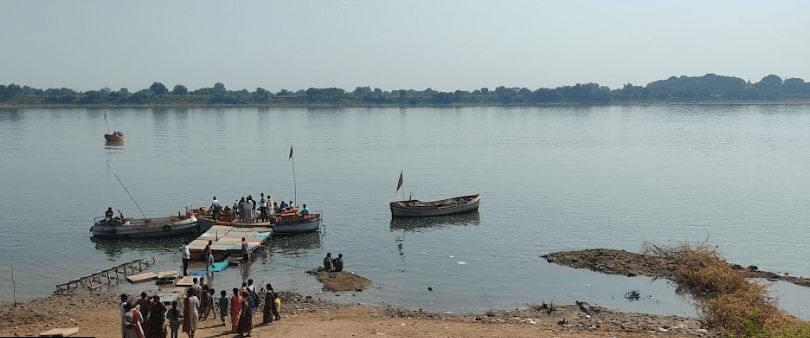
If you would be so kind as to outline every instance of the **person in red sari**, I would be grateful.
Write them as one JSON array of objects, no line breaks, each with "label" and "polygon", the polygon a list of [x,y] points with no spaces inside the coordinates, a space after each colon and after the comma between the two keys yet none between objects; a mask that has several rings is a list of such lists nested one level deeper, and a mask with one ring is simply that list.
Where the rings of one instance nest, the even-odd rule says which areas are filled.
[{"label": "person in red sari", "polygon": [[233,332],[237,332],[237,328],[241,311],[243,301],[239,294],[239,290],[237,288],[233,288],[234,295],[231,299],[231,307],[230,311],[232,324],[232,328]]},{"label": "person in red sari", "polygon": [[248,297],[251,297],[249,293],[246,289],[242,289],[242,298],[241,311],[238,322],[237,331],[240,337],[249,337],[253,327],[252,320],[253,315],[250,307],[248,306],[247,301]]},{"label": "person in red sari", "polygon": [[141,324],[144,321],[142,317],[142,314],[140,313],[139,306],[135,306],[132,310],[134,321],[135,332],[137,333],[138,337],[139,338],[144,338],[144,335],[143,330]]},{"label": "person in red sari", "polygon": [[199,306],[199,301],[196,296],[194,296],[192,288],[187,288],[187,296],[184,301],[183,313],[183,332],[188,334],[189,338],[193,338],[197,327],[199,316],[197,309]]}]

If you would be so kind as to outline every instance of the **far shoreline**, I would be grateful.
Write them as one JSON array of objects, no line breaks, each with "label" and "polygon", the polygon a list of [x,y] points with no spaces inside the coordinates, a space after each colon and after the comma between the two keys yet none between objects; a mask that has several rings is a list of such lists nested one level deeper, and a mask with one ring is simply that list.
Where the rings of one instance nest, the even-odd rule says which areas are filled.
[{"label": "far shoreline", "polygon": [[327,109],[358,108],[472,108],[476,107],[489,108],[522,108],[535,107],[539,108],[556,107],[610,107],[615,106],[619,107],[628,106],[746,106],[809,105],[810,101],[772,101],[758,100],[756,101],[709,101],[697,102],[675,101],[638,101],[602,104],[558,103],[534,104],[467,104],[463,103],[443,105],[420,104],[414,105],[388,104],[373,104],[351,103],[347,104],[307,103],[296,104],[292,103],[275,104],[270,103],[229,104],[168,103],[164,104],[14,104],[0,103],[0,109],[12,110],[33,109],[144,109],[167,108],[171,109],[212,108],[220,109],[225,108],[265,108],[269,109],[284,108],[304,108]]}]

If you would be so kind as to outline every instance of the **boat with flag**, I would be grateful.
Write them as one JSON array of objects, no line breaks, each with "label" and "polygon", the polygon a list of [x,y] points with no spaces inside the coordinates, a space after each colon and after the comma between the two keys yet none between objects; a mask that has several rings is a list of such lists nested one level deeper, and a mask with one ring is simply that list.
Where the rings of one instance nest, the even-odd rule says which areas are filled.
[{"label": "boat with flag", "polygon": [[123,132],[117,131],[110,133],[109,128],[109,124],[107,120],[107,115],[105,111],[104,116],[105,122],[107,125],[108,132],[104,135],[106,141],[109,142],[120,142],[124,140],[124,136]]},{"label": "boat with flag", "polygon": [[272,215],[268,221],[246,222],[241,221],[230,209],[221,211],[220,216],[218,220],[214,220],[212,211],[204,206],[194,210],[195,215],[202,228],[210,228],[213,226],[224,226],[248,228],[271,228],[273,236],[289,236],[317,232],[320,228],[322,224],[322,212],[315,212],[308,215],[299,215],[297,207],[279,214]]},{"label": "boat with flag", "polygon": [[[389,206],[393,217],[424,217],[449,215],[466,213],[478,210],[481,196],[477,194],[461,196],[433,201],[423,201],[412,199],[412,195],[408,200],[404,200],[404,190],[403,192],[403,200],[399,201],[390,202]],[[401,171],[398,181],[395,193],[401,189],[403,185],[403,174]]]},{"label": "boat with flag", "polygon": [[478,210],[481,196],[478,193],[473,195],[460,196],[434,201],[421,201],[413,199],[390,202],[390,209],[393,217],[423,217],[459,214],[471,212]]},{"label": "boat with flag", "polygon": [[[271,215],[267,221],[247,221],[240,220],[239,215],[232,209],[224,208],[219,214],[219,219],[215,220],[212,211],[204,206],[197,209],[193,210],[202,227],[221,226],[225,226],[249,228],[272,228],[272,232],[273,236],[288,236],[318,232],[322,226],[323,216],[323,212],[316,212],[300,214],[297,206],[293,206],[291,209]],[[288,159],[292,164],[292,168],[294,187],[295,205],[297,202],[297,185],[295,175],[294,149],[291,144]]]}]

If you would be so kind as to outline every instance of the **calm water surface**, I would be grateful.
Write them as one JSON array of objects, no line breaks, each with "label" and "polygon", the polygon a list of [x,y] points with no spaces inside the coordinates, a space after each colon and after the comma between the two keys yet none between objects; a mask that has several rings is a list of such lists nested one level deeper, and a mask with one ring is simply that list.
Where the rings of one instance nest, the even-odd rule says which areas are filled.
[{"label": "calm water surface", "polygon": [[[110,206],[134,218],[140,212],[112,174],[118,174],[147,216],[173,215],[189,204],[207,205],[215,194],[223,204],[249,194],[268,193],[276,199],[295,200],[325,213],[325,233],[276,240],[248,267],[230,268],[215,276],[213,287],[227,290],[248,279],[337,301],[398,305],[414,309],[459,312],[518,307],[537,302],[571,303],[578,299],[621,310],[693,315],[695,308],[664,281],[605,275],[548,264],[538,256],[554,251],[604,247],[639,252],[644,241],[662,244],[709,241],[730,261],[776,272],[808,276],[807,220],[810,213],[810,105],[740,106],[677,105],[671,106],[518,108],[186,109],[50,109],[0,110],[0,204],[6,208],[0,215],[0,302],[48,296],[57,284],[134,258],[153,257],[159,262],[152,271],[179,268],[181,239],[142,241],[92,241],[88,233],[92,220]],[[479,213],[420,222],[392,220],[387,203],[404,195],[393,192],[402,169],[405,194],[425,201],[480,192],[483,196]],[[374,288],[360,293],[321,293],[319,284],[303,271],[318,266],[327,252],[344,254],[347,268],[373,280]],[[774,288],[784,307],[804,318],[807,289],[777,284]],[[123,145],[105,145],[105,112],[110,129],[126,133]],[[645,299],[631,303],[622,296],[637,288]],[[123,285],[117,290],[155,289],[154,284]],[[294,145],[295,183],[289,153],[290,145]]]}]

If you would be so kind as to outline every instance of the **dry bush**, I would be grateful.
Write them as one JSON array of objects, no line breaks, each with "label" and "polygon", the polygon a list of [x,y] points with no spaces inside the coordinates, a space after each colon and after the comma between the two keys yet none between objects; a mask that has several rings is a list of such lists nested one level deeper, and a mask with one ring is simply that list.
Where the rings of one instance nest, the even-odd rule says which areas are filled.
[{"label": "dry bush", "polygon": [[[693,247],[687,244],[682,244],[676,250],[668,249],[675,255],[676,267],[676,282],[690,290],[699,303],[698,305],[706,320],[711,326],[722,330],[724,334],[740,335],[745,329],[743,319],[753,320],[758,325],[766,325],[772,328],[795,327],[802,322],[776,307],[774,299],[768,296],[768,284],[746,279],[741,271],[734,270],[719,254],[715,249],[704,244]],[[756,316],[752,316],[755,310]]]}]

